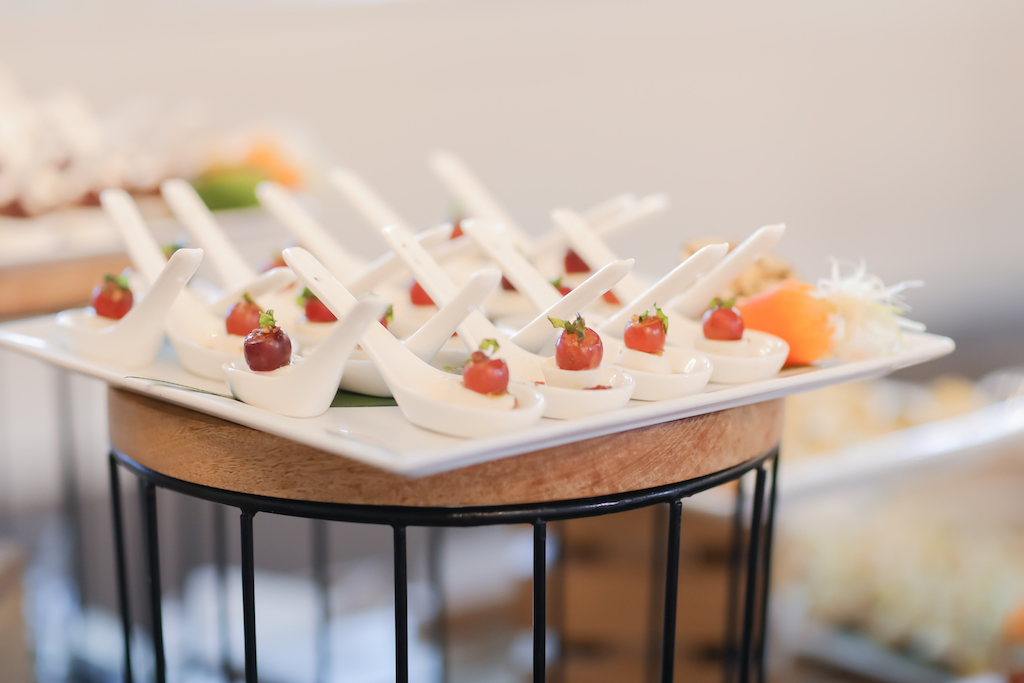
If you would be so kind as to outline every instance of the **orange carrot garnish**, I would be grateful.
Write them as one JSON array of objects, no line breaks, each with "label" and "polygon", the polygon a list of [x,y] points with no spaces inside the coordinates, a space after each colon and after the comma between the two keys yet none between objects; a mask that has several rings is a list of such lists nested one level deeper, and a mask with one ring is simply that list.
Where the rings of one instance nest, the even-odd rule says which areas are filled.
[{"label": "orange carrot garnish", "polygon": [[795,280],[786,280],[775,288],[752,297],[738,307],[742,315],[746,328],[758,330],[775,335],[785,340],[791,346],[786,365],[807,365],[822,359],[832,350],[834,329],[830,316],[836,312],[835,304],[812,295],[815,290],[813,285]]}]

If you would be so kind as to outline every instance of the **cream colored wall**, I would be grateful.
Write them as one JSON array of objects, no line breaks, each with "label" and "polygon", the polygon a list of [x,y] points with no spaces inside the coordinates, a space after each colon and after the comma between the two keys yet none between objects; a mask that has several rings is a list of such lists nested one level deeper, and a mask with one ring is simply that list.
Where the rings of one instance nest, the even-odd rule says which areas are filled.
[{"label": "cream colored wall", "polygon": [[[215,3],[70,3],[59,12],[9,7],[0,26],[0,59],[36,93],[69,83],[102,108],[138,91],[203,100],[230,117],[278,117],[302,124],[322,145],[323,159],[355,166],[413,220],[425,225],[444,214],[447,199],[422,162],[433,147],[446,144],[466,156],[524,224],[539,232],[552,205],[586,206],[621,190],[669,192],[673,209],[648,230],[617,240],[621,252],[639,255],[641,268],[666,269],[684,238],[711,233],[740,236],[766,222],[785,221],[791,230],[779,248],[809,279],[824,273],[826,256],[863,257],[884,279],[924,278],[928,289],[912,294],[916,315],[940,332],[965,334],[998,322],[1000,310],[1024,311],[1009,295],[1024,284],[1024,4],[1009,1],[827,2],[518,2],[426,0],[408,3],[320,6],[304,3],[233,4]],[[349,213],[340,213],[346,230],[361,228]],[[372,237],[356,231],[369,250],[377,249]]]}]

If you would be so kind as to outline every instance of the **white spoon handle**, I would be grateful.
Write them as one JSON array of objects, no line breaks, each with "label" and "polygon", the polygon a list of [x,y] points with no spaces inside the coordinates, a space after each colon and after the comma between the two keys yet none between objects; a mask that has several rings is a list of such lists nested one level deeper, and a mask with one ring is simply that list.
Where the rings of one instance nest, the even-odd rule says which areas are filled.
[{"label": "white spoon handle", "polygon": [[288,230],[328,268],[340,281],[349,283],[365,269],[365,265],[361,259],[344,249],[312,215],[305,209],[289,191],[277,183],[268,181],[259,184],[256,189],[256,194],[262,206],[282,222]]},{"label": "white spoon handle", "polygon": [[469,313],[478,307],[498,284],[501,278],[501,271],[493,268],[488,268],[475,273],[451,300],[441,306],[438,312],[404,342],[403,346],[423,361],[430,362],[449,339]]},{"label": "white spoon handle", "polygon": [[142,345],[144,339],[149,340],[156,339],[155,346],[159,346],[164,334],[164,322],[175,301],[199,266],[203,256],[203,249],[180,249],[174,253],[166,263],[160,274],[152,283],[147,293],[116,325],[117,336],[125,341],[134,339]]},{"label": "white spoon handle", "polygon": [[516,246],[529,252],[530,238],[472,172],[458,157],[448,151],[439,151],[430,156],[429,164],[444,185],[465,207],[470,216],[488,219],[504,225],[509,232]]},{"label": "white spoon handle", "polygon": [[602,325],[599,331],[603,334],[608,334],[621,338],[625,326],[632,316],[644,313],[659,303],[664,309],[671,298],[691,285],[703,274],[709,272],[727,253],[728,245],[723,243],[705,246],[671,271],[638,297],[625,305]]},{"label": "white spoon handle", "polygon": [[520,294],[524,296],[540,311],[547,309],[559,301],[561,296],[557,289],[517,250],[505,226],[486,219],[475,219],[463,222],[463,230],[483,251],[487,255],[499,265],[505,277],[513,284]]},{"label": "white spoon handle", "polygon": [[[384,379],[389,386],[413,382],[424,374],[424,369],[431,370],[430,366],[424,364],[378,322],[374,321],[368,327],[362,338],[362,345]],[[283,250],[283,256],[287,264],[298,276],[305,286],[311,290],[340,321],[358,304],[356,300],[332,274],[307,251],[299,246]]]},{"label": "white spoon handle", "polygon": [[167,263],[160,246],[150,232],[135,202],[127,192],[121,189],[108,189],[101,192],[100,201],[104,211],[118,229],[132,263],[151,284],[157,279]]},{"label": "white spoon handle", "polygon": [[248,265],[227,237],[209,210],[189,183],[180,179],[168,179],[161,184],[161,192],[177,218],[183,222],[188,231],[205,252],[206,257],[210,259],[221,280],[224,287],[229,289],[244,286],[256,277],[256,271]]},{"label": "white spoon handle", "polygon": [[706,310],[711,300],[726,286],[741,275],[743,271],[771,249],[781,238],[785,230],[785,224],[762,226],[730,253],[714,268],[688,289],[671,302],[673,310],[684,317],[696,319]]},{"label": "white spoon handle", "polygon": [[243,286],[231,289],[217,298],[207,305],[207,310],[212,314],[219,317],[225,316],[229,308],[243,298],[243,294],[248,294],[256,300],[263,295],[280,291],[296,282],[297,277],[290,269],[278,267],[261,274],[257,278]]},{"label": "white spoon handle", "polygon": [[[563,232],[572,248],[591,269],[598,269],[617,259],[616,256],[599,235],[575,212],[569,209],[556,209],[551,214],[554,221]],[[621,301],[631,301],[641,295],[646,288],[633,274],[628,274],[612,289]]]},{"label": "white spoon handle", "polygon": [[390,225],[396,225],[408,230],[409,226],[381,197],[372,190],[368,184],[351,169],[340,167],[334,167],[328,173],[328,179],[332,184],[353,206],[375,230],[379,230]]},{"label": "white spoon handle", "polygon": [[556,331],[547,318],[566,319],[571,318],[573,314],[583,309],[615,285],[623,277],[630,272],[634,264],[633,259],[615,261],[603,267],[520,330],[509,338],[518,346],[536,354],[548,340],[555,336]]},{"label": "white spoon handle", "polygon": [[589,219],[585,213],[584,220],[600,235],[605,236],[613,234],[640,221],[665,210],[669,204],[668,196],[662,193],[657,193],[646,197],[620,211],[595,221]]}]

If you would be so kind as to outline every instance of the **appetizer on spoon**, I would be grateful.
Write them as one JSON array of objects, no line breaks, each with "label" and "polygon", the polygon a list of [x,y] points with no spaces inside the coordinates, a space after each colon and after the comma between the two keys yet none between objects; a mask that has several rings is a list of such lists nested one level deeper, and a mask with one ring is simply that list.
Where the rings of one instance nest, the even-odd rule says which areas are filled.
[{"label": "appetizer on spoon", "polygon": [[[465,438],[479,438],[524,429],[539,419],[545,407],[545,400],[537,390],[527,383],[510,382],[506,389],[512,398],[511,403],[503,395],[493,396],[467,388],[462,377],[435,368],[416,357],[396,339],[378,325],[371,323],[361,341],[362,346],[387,383],[402,412],[410,422],[426,429]],[[343,315],[345,310],[352,305],[353,297],[310,253],[298,247],[284,251],[285,259],[306,286],[312,291],[337,315]]]},{"label": "appetizer on spoon", "polygon": [[[602,363],[595,386],[608,387],[604,390],[592,391],[545,385],[545,367],[550,359],[529,352],[516,345],[509,337],[498,330],[487,318],[477,311],[473,311],[466,318],[459,331],[460,337],[473,346],[479,346],[484,339],[496,339],[500,345],[499,354],[506,362],[514,379],[535,384],[547,401],[544,417],[567,419],[618,409],[627,403],[635,386],[633,379],[621,370]],[[455,286],[441,268],[422,247],[415,242],[410,234],[392,225],[381,232],[393,249],[402,259],[434,300],[445,301],[455,294]]]},{"label": "appetizer on spoon", "polygon": [[304,357],[293,356],[291,343],[286,333],[277,326],[271,310],[261,314],[258,327],[250,332],[244,341],[244,361],[233,361],[225,364],[222,370],[223,378],[236,398],[246,403],[291,417],[313,417],[326,411],[335,397],[348,360],[365,331],[386,309],[388,303],[377,297],[371,297],[356,305],[318,346],[314,352]]},{"label": "appetizer on spoon", "polygon": [[135,301],[126,281],[119,277],[109,276],[93,291],[93,308],[64,311],[57,316],[56,323],[67,335],[76,354],[109,362],[128,368],[140,367],[152,363],[164,338],[165,320],[176,300],[200,264],[203,253],[201,249],[182,249],[173,254],[141,300]]}]

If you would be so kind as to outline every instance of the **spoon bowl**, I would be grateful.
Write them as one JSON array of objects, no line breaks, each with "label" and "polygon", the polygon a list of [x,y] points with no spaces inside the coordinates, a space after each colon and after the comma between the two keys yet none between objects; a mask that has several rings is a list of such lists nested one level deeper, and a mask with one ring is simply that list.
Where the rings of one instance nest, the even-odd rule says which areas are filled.
[{"label": "spoon bowl", "polygon": [[223,378],[234,396],[245,403],[291,417],[314,417],[325,412],[331,405],[346,367],[346,363],[366,329],[385,312],[388,304],[377,296],[361,302],[337,324],[329,336],[309,356],[293,359],[288,365],[269,372],[252,371],[243,360],[233,360],[222,367]]},{"label": "spoon bowl", "polygon": [[145,297],[136,302],[124,317],[117,321],[96,316],[93,308],[65,311],[57,316],[56,323],[67,335],[75,353],[130,368],[140,367],[153,362],[163,340],[165,321],[176,300],[200,264],[203,254],[202,249],[182,249],[173,254],[149,289]]}]

